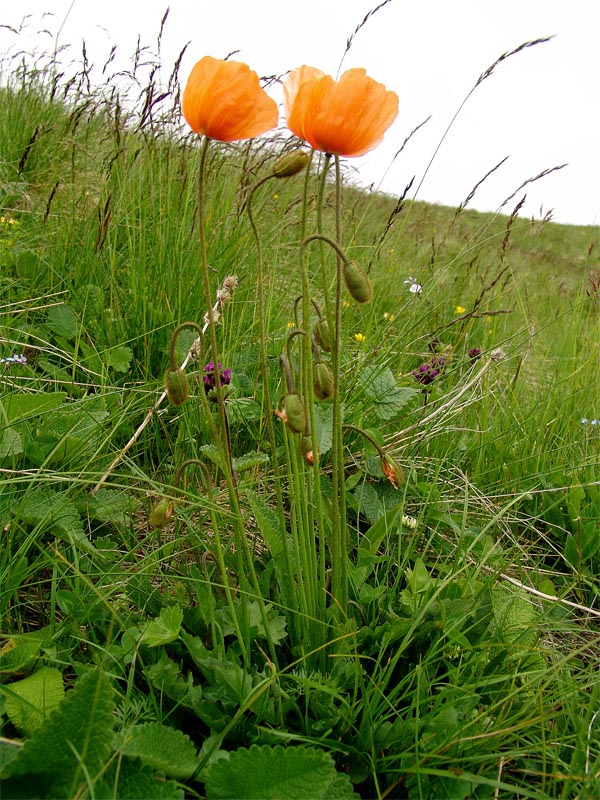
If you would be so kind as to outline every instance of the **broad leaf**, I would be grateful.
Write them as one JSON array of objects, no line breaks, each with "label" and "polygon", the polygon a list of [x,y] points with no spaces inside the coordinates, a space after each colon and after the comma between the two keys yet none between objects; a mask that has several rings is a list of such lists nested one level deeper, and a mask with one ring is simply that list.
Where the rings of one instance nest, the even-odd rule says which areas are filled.
[{"label": "broad leaf", "polygon": [[240,748],[226,758],[217,761],[207,770],[206,793],[209,800],[225,799],[238,800],[242,797],[246,800],[348,800],[359,797],[354,792],[350,781],[347,776],[337,773],[332,757],[325,752],[316,748],[301,746],[290,747],[253,745],[250,749]]},{"label": "broad leaf", "polygon": [[58,707],[64,695],[64,689],[62,675],[59,670],[49,667],[42,667],[27,677],[9,684],[3,687],[6,697],[6,711],[9,718],[16,728],[29,737],[41,726],[45,718]]},{"label": "broad leaf", "polygon": [[170,777],[181,779],[189,778],[195,771],[198,765],[198,761],[195,747],[191,740],[179,730],[155,722],[136,725],[121,733],[116,737],[115,746],[126,756],[140,758],[142,762]]},{"label": "broad leaf", "polygon": [[[85,782],[85,775],[96,776],[107,762],[110,751],[114,718],[113,693],[109,678],[101,670],[93,670],[81,678],[73,689],[69,691],[57,709],[46,719],[5,768],[4,778],[25,777],[32,789],[35,784],[35,797],[74,797],[80,785]],[[6,796],[11,796],[10,779],[2,788]]]},{"label": "broad leaf", "polygon": [[158,617],[145,626],[142,636],[142,640],[151,647],[168,644],[176,640],[179,636],[182,622],[183,622],[183,611],[180,606],[176,605],[162,609]]}]

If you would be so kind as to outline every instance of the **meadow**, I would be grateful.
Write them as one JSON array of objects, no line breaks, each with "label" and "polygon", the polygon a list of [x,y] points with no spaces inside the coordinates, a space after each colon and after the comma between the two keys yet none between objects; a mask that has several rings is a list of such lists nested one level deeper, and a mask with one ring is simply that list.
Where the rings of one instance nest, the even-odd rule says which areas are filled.
[{"label": "meadow", "polygon": [[518,214],[526,183],[493,214],[435,206],[355,186],[350,163],[310,149],[284,129],[234,144],[199,139],[182,120],[178,63],[163,86],[151,66],[134,64],[127,83],[92,84],[85,61],[70,71],[55,54],[44,61],[4,62],[0,95],[0,608],[2,624],[0,773],[4,797],[135,798],[597,798],[600,794],[600,680],[598,669],[600,603],[600,238],[597,227],[567,226]]}]

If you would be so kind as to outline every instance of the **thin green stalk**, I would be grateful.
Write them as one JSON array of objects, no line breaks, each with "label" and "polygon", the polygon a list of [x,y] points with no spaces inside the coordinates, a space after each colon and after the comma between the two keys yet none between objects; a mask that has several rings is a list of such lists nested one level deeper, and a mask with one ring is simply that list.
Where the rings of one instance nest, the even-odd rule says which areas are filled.
[{"label": "thin green stalk", "polygon": [[[262,597],[253,559],[246,536],[237,487],[232,465],[232,454],[222,436],[228,430],[224,398],[218,365],[219,359],[215,317],[213,313],[208,311],[208,329],[211,351],[215,372],[215,385],[219,426],[212,421],[212,414],[209,414],[215,443],[221,456],[224,476],[227,486],[230,505],[233,517],[238,558],[239,580],[242,587],[246,577],[241,558],[242,553],[247,567],[250,584],[257,599],[272,661],[277,664],[275,649],[271,636],[264,601]],[[205,136],[201,145],[198,183],[198,221],[201,269],[206,308],[212,309],[212,298],[209,273],[205,226],[206,222],[204,187],[207,155],[210,140]],[[249,666],[249,642],[248,607],[246,591],[242,590],[241,595],[243,626],[247,646],[244,655],[245,666]]]},{"label": "thin green stalk", "polygon": [[333,517],[339,551],[339,558],[334,582],[334,572],[332,563],[332,591],[345,616],[348,599],[348,569],[346,493],[343,450],[342,409],[340,385],[342,335],[342,293],[344,260],[341,255],[342,239],[342,220],[341,216],[342,182],[339,156],[335,155],[335,165],[336,192],[335,199],[336,241],[338,248],[336,255],[335,319],[334,330],[334,347],[332,357],[334,388],[333,405],[332,488],[334,512]]}]

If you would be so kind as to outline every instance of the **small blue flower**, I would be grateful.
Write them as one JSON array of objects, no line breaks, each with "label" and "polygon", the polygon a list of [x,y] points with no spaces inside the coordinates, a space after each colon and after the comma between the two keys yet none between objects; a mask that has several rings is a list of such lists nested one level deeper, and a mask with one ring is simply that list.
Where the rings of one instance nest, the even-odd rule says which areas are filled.
[{"label": "small blue flower", "polygon": [[0,358],[0,362],[5,364],[14,363],[24,365],[27,363],[27,357],[21,354],[13,354],[12,356],[5,358]]},{"label": "small blue flower", "polygon": [[587,424],[588,422],[588,418],[585,418],[585,417],[581,419],[581,424]]}]

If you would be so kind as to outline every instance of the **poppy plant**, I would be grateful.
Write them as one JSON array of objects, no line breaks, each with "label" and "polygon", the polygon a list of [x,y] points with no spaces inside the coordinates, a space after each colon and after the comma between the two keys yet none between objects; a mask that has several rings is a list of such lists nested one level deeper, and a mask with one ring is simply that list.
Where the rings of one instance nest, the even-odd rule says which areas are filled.
[{"label": "poppy plant", "polygon": [[197,133],[222,142],[253,138],[273,128],[278,122],[277,105],[261,87],[257,74],[242,62],[220,60],[206,55],[193,67],[183,94],[182,105],[183,114],[190,127]]},{"label": "poppy plant", "polygon": [[368,76],[363,68],[349,69],[337,81],[314,67],[304,66],[292,71],[284,83],[284,100],[287,123],[291,131],[314,148],[323,152],[346,157],[361,156],[377,146],[398,114],[398,96]]}]

